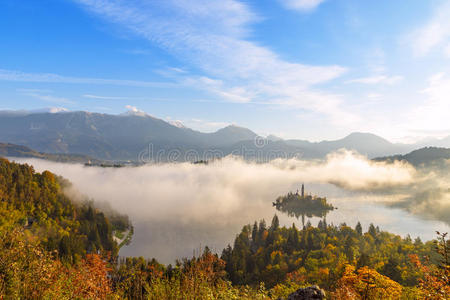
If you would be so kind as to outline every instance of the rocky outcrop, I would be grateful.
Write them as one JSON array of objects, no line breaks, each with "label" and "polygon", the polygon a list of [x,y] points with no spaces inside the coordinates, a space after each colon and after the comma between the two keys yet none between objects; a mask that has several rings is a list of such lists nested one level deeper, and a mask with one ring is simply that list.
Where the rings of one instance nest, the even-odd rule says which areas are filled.
[{"label": "rocky outcrop", "polygon": [[313,286],[308,287],[304,288],[301,288],[294,292],[289,295],[286,300],[300,300],[321,299],[325,299],[325,291],[321,289],[317,286],[315,285]]}]

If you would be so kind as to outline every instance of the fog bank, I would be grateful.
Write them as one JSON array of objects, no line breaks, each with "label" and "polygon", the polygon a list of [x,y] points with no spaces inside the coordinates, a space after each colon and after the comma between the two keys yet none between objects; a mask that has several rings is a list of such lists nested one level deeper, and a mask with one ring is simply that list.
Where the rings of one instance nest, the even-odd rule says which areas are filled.
[{"label": "fog bank", "polygon": [[[207,165],[186,163],[159,164],[136,167],[111,168],[91,167],[75,164],[65,164],[33,159],[14,159],[32,164],[37,171],[49,170],[70,180],[75,185],[68,193],[80,192],[99,201],[110,203],[113,208],[128,215],[135,226],[135,235],[131,247],[123,249],[122,254],[155,257],[166,262],[178,257],[192,254],[191,250],[207,244],[219,250],[233,239],[243,225],[264,218],[269,222],[275,211],[270,203],[278,196],[300,188],[301,184],[305,183],[307,192],[327,197],[332,203],[336,203],[347,210],[338,211],[334,214],[336,222],[346,222],[350,224],[359,220],[366,224],[373,222],[388,230],[382,224],[396,224],[410,218],[412,223],[416,222],[408,214],[393,209],[389,219],[383,219],[383,212],[378,216],[369,213],[375,202],[388,202],[388,206],[394,206],[421,216],[450,223],[447,216],[450,212],[449,194],[445,187],[446,178],[434,174],[417,172],[411,165],[400,163],[389,164],[382,162],[374,162],[349,151],[341,151],[329,155],[324,161],[283,160],[279,159],[265,164],[249,163],[237,158],[229,157],[212,162]],[[423,196],[431,187],[438,190],[439,194],[428,198]],[[431,234],[435,229],[445,230],[440,223],[429,223]],[[292,223],[293,219],[286,216],[281,216],[284,223]],[[405,220],[395,220],[401,216]],[[428,207],[437,207],[434,211]]]}]

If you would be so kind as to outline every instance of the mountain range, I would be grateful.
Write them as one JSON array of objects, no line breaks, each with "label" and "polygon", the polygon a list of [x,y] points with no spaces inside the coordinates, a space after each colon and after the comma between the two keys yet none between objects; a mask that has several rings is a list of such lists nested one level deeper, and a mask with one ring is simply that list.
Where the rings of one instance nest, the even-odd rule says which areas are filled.
[{"label": "mountain range", "polygon": [[32,113],[0,111],[0,142],[11,143],[29,147],[39,152],[86,155],[103,160],[169,160],[191,160],[208,159],[233,154],[242,156],[248,159],[267,159],[298,156],[308,159],[321,158],[333,151],[343,148],[356,151],[371,158],[399,154],[404,154],[421,147],[430,146],[450,147],[450,136],[441,140],[429,140],[423,143],[411,144],[396,144],[371,133],[353,133],[341,139],[332,141],[312,142],[304,140],[284,140],[275,136],[261,137],[249,129],[233,125],[228,126],[212,133],[199,132],[178,124],[173,124],[143,113],[132,113],[117,115],[94,113],[82,111],[72,112],[36,112]]}]

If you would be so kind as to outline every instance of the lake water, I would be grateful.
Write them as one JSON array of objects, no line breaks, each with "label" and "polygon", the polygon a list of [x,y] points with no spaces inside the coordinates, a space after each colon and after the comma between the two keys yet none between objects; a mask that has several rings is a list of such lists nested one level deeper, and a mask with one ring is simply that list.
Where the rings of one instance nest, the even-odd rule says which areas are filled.
[{"label": "lake water", "polygon": [[[252,224],[256,220],[265,219],[268,227],[275,213],[279,217],[281,225],[290,226],[295,223],[297,228],[301,228],[302,224],[301,218],[290,217],[276,210],[272,205],[273,199],[265,199],[266,201],[257,202],[240,211],[233,212],[233,216],[224,215],[222,219],[211,219],[206,222],[198,222],[194,220],[187,222],[177,220],[175,216],[166,220],[145,220],[134,222],[135,230],[133,241],[130,245],[122,249],[120,254],[126,256],[150,256],[158,258],[162,262],[168,263],[173,262],[173,259],[192,255],[194,250],[197,254],[201,248],[206,245],[220,253],[223,248],[228,244],[232,245],[235,237],[245,224]],[[450,232],[450,227],[443,222],[424,219],[397,208],[390,208],[375,200],[371,201],[361,201],[361,197],[373,198],[371,196],[359,194],[351,196],[347,195],[340,197],[328,197],[328,201],[339,209],[327,213],[326,219],[327,223],[337,225],[344,222],[348,225],[354,227],[360,221],[365,231],[372,222],[383,230],[398,234],[404,237],[409,233],[412,238],[419,237],[423,240],[435,239],[435,231]],[[310,220],[313,225],[317,225],[321,218],[314,217],[305,219]],[[334,187],[315,187],[315,190],[329,189]],[[233,219],[229,223],[227,219]]]}]

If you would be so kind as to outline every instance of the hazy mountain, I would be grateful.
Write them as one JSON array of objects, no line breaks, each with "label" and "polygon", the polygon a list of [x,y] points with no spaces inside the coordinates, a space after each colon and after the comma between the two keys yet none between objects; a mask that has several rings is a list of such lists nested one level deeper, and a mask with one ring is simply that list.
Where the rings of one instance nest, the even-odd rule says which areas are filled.
[{"label": "hazy mountain", "polygon": [[257,134],[250,130],[246,128],[240,127],[234,125],[230,125],[217,131],[213,133],[209,134],[208,138],[209,140],[208,144],[216,146],[223,146],[237,143],[241,141],[254,140]]},{"label": "hazy mountain", "polygon": [[[77,153],[107,160],[176,160],[197,160],[204,159],[204,152],[212,151],[214,156],[237,154],[249,158],[261,157],[265,160],[278,157],[322,158],[327,154],[342,148],[354,150],[371,158],[406,153],[418,148],[417,145],[394,144],[378,136],[368,133],[353,133],[341,139],[332,141],[312,142],[304,140],[285,140],[272,136],[263,139],[249,129],[232,125],[211,133],[204,133],[187,128],[179,122],[170,123],[141,112],[131,112],[119,115],[114,115],[85,112],[62,112],[56,111],[37,113],[7,111],[0,113],[0,141],[27,146],[39,152],[52,153]],[[441,144],[450,143],[450,137],[433,142]],[[197,155],[189,156],[193,152]]]},{"label": "hazy mountain", "polygon": [[433,165],[441,164],[445,160],[450,160],[450,149],[448,148],[431,147],[427,147],[416,150],[404,155],[398,155],[376,158],[373,160],[380,161],[387,161],[391,162],[396,161],[406,161],[417,167],[418,166],[423,166],[425,167]]},{"label": "hazy mountain", "polygon": [[351,150],[355,150],[360,153],[371,157],[377,156],[384,152],[385,155],[392,154],[401,153],[408,150],[408,146],[399,144],[394,144],[390,142],[385,139],[373,134],[369,133],[363,133],[357,132],[351,134],[340,140],[332,141],[324,141],[319,143],[319,147],[324,150],[328,152],[334,151],[341,148],[345,148]]},{"label": "hazy mountain", "polygon": [[328,153],[344,148],[350,150],[354,150],[361,154],[366,155],[371,158],[383,155],[389,155],[401,153],[406,153],[412,146],[401,144],[394,144],[376,135],[369,133],[354,132],[342,139],[331,141],[324,141],[313,143],[303,140],[287,140],[285,143],[310,150],[315,157],[322,157]]},{"label": "hazy mountain", "polygon": [[418,148],[426,147],[431,145],[435,147],[437,147],[450,148],[450,136],[445,137],[440,139],[436,138],[427,138],[418,142],[415,144],[417,147]]},{"label": "hazy mountain", "polygon": [[46,153],[38,152],[29,148],[25,146],[17,145],[6,143],[0,143],[0,156],[7,157],[26,157],[44,159],[60,162],[66,162],[87,163],[100,164],[104,162],[93,158],[86,155],[68,154],[50,154]]},{"label": "hazy mountain", "polygon": [[271,134],[267,136],[267,140],[272,141],[279,141],[283,140],[283,139],[275,135],[273,135]]}]

